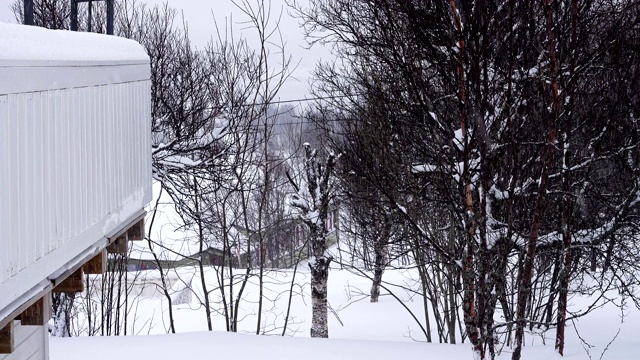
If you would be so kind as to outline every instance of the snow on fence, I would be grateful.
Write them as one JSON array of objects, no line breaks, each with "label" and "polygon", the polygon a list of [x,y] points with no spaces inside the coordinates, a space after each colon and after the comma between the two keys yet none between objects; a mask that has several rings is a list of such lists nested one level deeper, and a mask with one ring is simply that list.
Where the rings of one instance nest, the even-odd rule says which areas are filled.
[{"label": "snow on fence", "polygon": [[149,60],[143,48],[135,42],[111,36],[48,30],[40,28],[0,23],[0,320],[20,305],[21,301],[50,284],[52,279],[87,256],[106,246],[108,239],[135,217],[141,215],[151,198],[150,101]]}]

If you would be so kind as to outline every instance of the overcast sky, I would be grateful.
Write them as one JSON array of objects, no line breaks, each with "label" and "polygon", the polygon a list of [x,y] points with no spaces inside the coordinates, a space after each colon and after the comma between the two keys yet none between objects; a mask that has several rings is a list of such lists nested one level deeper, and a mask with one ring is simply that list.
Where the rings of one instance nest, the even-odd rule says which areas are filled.
[{"label": "overcast sky", "polygon": [[[290,11],[283,0],[273,0],[271,7],[272,16],[275,20],[282,11],[282,19],[280,25],[281,32],[285,42],[285,52],[292,56],[292,65],[297,67],[293,74],[293,78],[289,79],[280,93],[279,98],[283,100],[299,99],[308,96],[308,83],[310,74],[318,60],[331,58],[328,50],[319,45],[308,49],[299,25],[299,20],[291,16]],[[246,25],[242,24],[248,18],[236,8],[230,0],[169,0],[170,6],[183,12],[185,20],[188,24],[190,37],[194,46],[202,49],[215,32],[214,16],[220,26],[224,27],[225,22],[232,22],[235,34],[241,34],[247,38],[251,44],[256,32],[251,29],[246,29]],[[13,0],[0,0],[0,21],[7,22],[16,22],[9,8]],[[161,4],[165,0],[139,0],[150,5]],[[248,0],[253,4],[261,0]]]}]

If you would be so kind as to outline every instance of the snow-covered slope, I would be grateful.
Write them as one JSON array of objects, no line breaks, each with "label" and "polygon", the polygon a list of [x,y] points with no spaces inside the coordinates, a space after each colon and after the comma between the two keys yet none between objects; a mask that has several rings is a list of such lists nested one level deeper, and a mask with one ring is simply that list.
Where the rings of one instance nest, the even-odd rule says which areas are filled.
[{"label": "snow-covered slope", "polygon": [[298,338],[271,336],[258,336],[246,334],[196,332],[184,334],[153,336],[108,338],[104,337],[55,339],[51,344],[51,360],[79,360],[92,359],[96,360],[129,359],[175,360],[182,359],[272,359],[283,360],[296,359],[314,360],[395,359],[425,359],[428,353],[431,359],[462,359],[471,354],[465,347],[456,346],[436,345],[426,345],[418,343],[408,343],[356,340]]},{"label": "snow-covered slope", "polygon": [[[341,359],[433,359],[460,360],[473,358],[468,343],[453,345],[427,343],[418,325],[404,307],[408,307],[424,323],[421,297],[404,290],[399,286],[410,288],[418,286],[413,270],[388,270],[383,279],[398,286],[386,284],[404,304],[383,292],[379,303],[369,303],[367,293],[370,286],[369,280],[338,268],[331,269],[329,283],[329,301],[333,311],[329,319],[331,339],[309,339],[310,314],[309,277],[307,270],[301,267],[296,274],[289,326],[288,337],[280,337],[288,302],[293,270],[270,272],[266,275],[265,303],[261,330],[271,336],[258,336],[247,334],[230,334],[224,332],[224,318],[218,313],[213,316],[214,332],[208,333],[203,309],[197,301],[202,295],[199,276],[193,269],[182,268],[176,273],[185,279],[194,276],[188,281],[196,292],[191,301],[174,307],[176,330],[182,334],[99,338],[51,338],[51,360],[95,359],[99,360],[151,358],[155,360],[164,359],[195,359],[232,356],[236,359]],[[640,340],[636,337],[640,327],[640,311],[628,303],[623,314],[612,302],[571,324],[567,332],[567,345],[564,359],[599,359],[604,352],[603,359],[636,360],[640,351]],[[128,333],[165,334],[167,324],[166,301],[157,296],[139,299],[135,321],[131,321]],[[562,359],[553,349],[554,332],[552,328],[547,333],[527,334],[523,359]],[[257,318],[257,279],[253,277],[245,290],[245,299],[240,307],[240,332],[255,333]],[[575,311],[589,303],[589,298],[573,297],[570,308]],[[209,268],[205,277],[211,289],[216,285],[216,269]],[[499,359],[510,359],[511,354],[506,347]],[[213,308],[220,307],[215,296]]]}]

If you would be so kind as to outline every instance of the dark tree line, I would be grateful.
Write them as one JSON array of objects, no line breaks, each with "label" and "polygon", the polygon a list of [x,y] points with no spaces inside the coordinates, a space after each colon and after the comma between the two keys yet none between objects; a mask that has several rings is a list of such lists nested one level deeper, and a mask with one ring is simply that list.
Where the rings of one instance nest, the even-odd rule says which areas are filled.
[{"label": "dark tree line", "polygon": [[[374,229],[370,244],[380,243],[379,237],[396,242],[384,224],[390,220],[404,230],[401,247],[393,247],[391,257],[408,248],[421,272],[425,296],[440,303],[432,309],[447,307],[436,318],[440,341],[455,341],[456,322],[463,319],[459,326],[463,341],[468,338],[479,358],[494,358],[504,344],[514,349],[513,359],[519,359],[526,328],[555,328],[557,350],[563,353],[565,325],[570,318],[583,315],[569,313],[566,302],[571,293],[590,290],[601,293],[612,288],[631,297],[630,287],[637,283],[636,248],[640,152],[638,148],[640,3],[636,1],[412,1],[312,1],[308,7],[293,4],[305,23],[310,41],[330,44],[339,61],[318,66],[315,93],[329,99],[322,106],[328,116],[317,124],[325,129],[329,142],[343,153],[340,174],[346,208],[353,214],[361,214],[363,208],[376,209],[377,219],[357,219],[361,228]],[[453,314],[459,305],[462,314]]]}]

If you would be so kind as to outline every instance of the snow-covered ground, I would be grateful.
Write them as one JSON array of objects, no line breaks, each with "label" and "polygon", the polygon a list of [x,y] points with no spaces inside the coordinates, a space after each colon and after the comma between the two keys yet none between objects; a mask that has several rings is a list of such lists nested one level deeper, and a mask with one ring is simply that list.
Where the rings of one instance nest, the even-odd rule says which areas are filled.
[{"label": "snow-covered ground", "polygon": [[459,346],[432,345],[427,347],[419,343],[403,343],[384,341],[297,338],[270,336],[259,336],[243,334],[195,332],[186,334],[145,336],[144,337],[90,338],[57,339],[51,343],[51,359],[77,360],[94,359],[148,359],[159,360],[196,359],[276,359],[280,360],[297,359],[315,360],[392,359],[459,359],[468,358],[469,351]]},{"label": "snow-covered ground", "polygon": [[[213,320],[214,332],[206,332],[206,319],[197,298],[203,293],[194,270],[180,269],[180,277],[190,282],[196,293],[190,299],[175,308],[175,324],[178,335],[164,335],[167,326],[166,301],[158,294],[140,299],[134,332],[152,335],[142,336],[114,337],[51,338],[51,360],[97,359],[193,359],[232,356],[236,359],[321,359],[440,359],[453,360],[472,359],[469,343],[452,345],[426,343],[418,325],[400,303],[389,295],[382,296],[379,303],[371,304],[366,295],[370,285],[369,280],[337,268],[332,269],[330,275],[329,301],[334,314],[330,316],[330,339],[308,339],[310,320],[309,274],[302,267],[296,275],[291,311],[288,336],[280,336],[287,305],[293,270],[268,272],[261,330],[272,336],[250,335],[256,330],[257,289],[255,277],[247,288],[239,317],[241,334],[225,333],[222,314],[215,314]],[[631,304],[627,304],[623,317],[618,307],[608,304],[575,322],[567,331],[567,345],[564,359],[599,359],[604,352],[604,359],[637,359],[640,352],[640,340],[636,336],[640,330],[640,312]],[[545,334],[527,335],[523,359],[561,359],[553,350],[553,330]],[[421,309],[422,299],[395,286],[395,293],[420,320],[423,315]],[[385,280],[391,283],[413,287],[411,271],[394,270],[385,272]],[[572,311],[589,303],[587,298],[572,298]],[[216,284],[216,271],[210,267],[205,278],[211,287]],[[499,359],[510,359],[511,353],[505,349]]]}]

